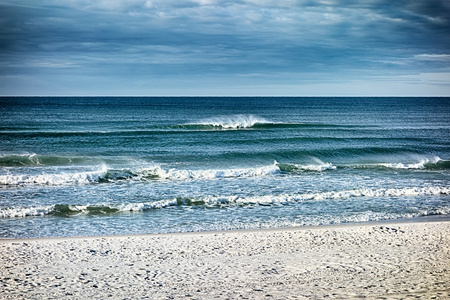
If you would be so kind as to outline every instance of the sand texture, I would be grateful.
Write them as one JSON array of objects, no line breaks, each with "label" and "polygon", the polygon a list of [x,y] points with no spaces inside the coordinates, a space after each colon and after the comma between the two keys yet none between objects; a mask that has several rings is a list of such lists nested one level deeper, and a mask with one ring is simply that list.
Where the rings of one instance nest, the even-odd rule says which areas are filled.
[{"label": "sand texture", "polygon": [[336,298],[341,299],[358,298],[381,299],[448,299],[450,295],[450,222],[432,222],[428,223],[406,223],[294,229],[161,235],[21,240],[0,240],[0,299],[143,299],[313,299]]}]

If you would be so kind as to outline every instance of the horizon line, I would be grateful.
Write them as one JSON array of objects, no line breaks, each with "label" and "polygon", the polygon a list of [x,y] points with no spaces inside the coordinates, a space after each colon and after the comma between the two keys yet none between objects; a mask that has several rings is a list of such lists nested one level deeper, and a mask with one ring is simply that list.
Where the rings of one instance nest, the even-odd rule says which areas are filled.
[{"label": "horizon line", "polygon": [[335,98],[365,98],[363,97],[372,98],[385,98],[389,97],[396,98],[446,98],[450,97],[450,95],[334,95],[336,96],[330,95],[0,95],[0,97],[4,98],[9,97],[131,97],[137,98],[152,97],[202,97],[209,98],[207,97],[226,98],[251,98],[275,97],[284,98]]}]

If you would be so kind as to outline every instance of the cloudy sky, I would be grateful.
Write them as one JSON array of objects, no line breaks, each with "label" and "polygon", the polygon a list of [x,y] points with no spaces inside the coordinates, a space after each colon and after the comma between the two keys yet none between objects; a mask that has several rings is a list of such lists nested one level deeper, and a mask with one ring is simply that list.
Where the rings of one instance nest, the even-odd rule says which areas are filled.
[{"label": "cloudy sky", "polygon": [[0,95],[296,95],[300,96],[319,95],[450,95],[450,1],[444,0],[219,0],[0,0]]}]

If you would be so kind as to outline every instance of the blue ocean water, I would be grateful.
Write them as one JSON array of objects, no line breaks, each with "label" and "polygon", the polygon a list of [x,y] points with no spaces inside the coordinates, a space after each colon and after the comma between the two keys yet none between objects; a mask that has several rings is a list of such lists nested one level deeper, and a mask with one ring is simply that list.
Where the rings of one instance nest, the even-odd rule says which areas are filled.
[{"label": "blue ocean water", "polygon": [[127,234],[287,227],[413,218],[432,215],[450,215],[450,98],[381,98],[209,97],[1,97],[0,105],[0,237],[34,237]]}]

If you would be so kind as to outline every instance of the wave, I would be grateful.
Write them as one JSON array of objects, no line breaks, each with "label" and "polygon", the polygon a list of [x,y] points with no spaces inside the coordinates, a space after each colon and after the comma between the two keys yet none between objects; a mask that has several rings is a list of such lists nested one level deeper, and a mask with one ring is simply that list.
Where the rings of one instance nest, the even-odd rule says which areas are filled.
[{"label": "wave", "polygon": [[431,159],[423,158],[419,162],[409,163],[383,163],[363,165],[359,167],[366,168],[380,168],[384,169],[415,170],[450,170],[450,160],[443,160],[437,156]]},{"label": "wave", "polygon": [[369,128],[366,126],[329,124],[323,123],[306,123],[284,122],[273,122],[260,117],[249,115],[235,115],[237,116],[220,117],[203,120],[196,122],[172,125],[168,124],[143,125],[127,128],[120,128],[109,130],[41,130],[37,129],[18,131],[0,131],[1,134],[12,139],[21,138],[80,138],[84,137],[95,138],[140,136],[144,137],[149,136],[161,135],[186,134],[194,132],[199,132],[237,130],[263,130],[290,129],[349,130],[353,130],[356,128]]},{"label": "wave", "polygon": [[275,164],[272,165],[252,168],[230,169],[208,169],[204,170],[174,169],[164,169],[157,165],[151,167],[139,169],[108,169],[105,165],[94,171],[78,172],[69,172],[53,173],[34,175],[0,175],[0,185],[13,186],[38,185],[47,185],[51,186],[60,185],[74,185],[98,183],[111,182],[123,180],[192,180],[224,178],[252,177],[274,175],[280,173],[280,168]]},{"label": "wave", "polygon": [[184,124],[171,126],[171,128],[198,130],[226,130],[249,129],[265,129],[288,128],[296,128],[300,127],[304,128],[311,127],[340,127],[342,126],[331,124],[300,123],[293,123],[273,122],[261,117],[253,115],[236,115],[216,117],[202,120],[198,122]]},{"label": "wave", "polygon": [[[26,175],[22,174],[16,175],[0,175],[0,185],[11,186],[44,185],[50,186],[67,185],[77,185],[113,182],[125,180],[134,180],[138,181],[149,180],[173,180],[177,181],[188,180],[201,180],[254,177],[273,176],[285,174],[300,174],[306,172],[322,172],[340,169],[384,169],[444,171],[450,169],[450,161],[440,159],[438,156],[431,159],[423,159],[415,163],[387,163],[344,165],[334,165],[331,163],[325,162],[313,157],[314,163],[307,164],[285,163],[280,163],[276,161],[270,165],[256,167],[242,168],[218,169],[178,169],[172,168],[166,169],[157,164],[153,164],[144,168],[129,168],[117,169],[109,168],[105,165],[98,166],[97,169],[75,172],[67,168],[60,172],[57,168],[48,173],[33,175]],[[38,156],[32,155],[25,155],[20,158],[27,162],[32,163],[37,166],[43,162]]]},{"label": "wave", "polygon": [[52,186],[57,185],[74,185],[83,184],[96,183],[100,182],[105,179],[108,171],[106,166],[101,166],[98,170],[94,171],[80,172],[76,172],[48,173],[36,175],[0,175],[0,185],[12,186],[35,185],[48,185]]},{"label": "wave", "polygon": [[2,155],[0,157],[0,166],[33,166],[42,165],[41,159],[38,158],[37,154],[33,153],[30,154],[28,153],[24,154],[20,154]]},{"label": "wave", "polygon": [[[360,189],[324,192],[299,194],[293,195],[288,194],[255,196],[248,197],[236,196],[205,196],[193,198],[185,198],[181,197],[150,202],[136,203],[81,205],[77,205],[61,204],[36,207],[4,208],[0,209],[0,218],[13,218],[20,217],[54,215],[68,217],[81,214],[100,215],[129,212],[140,212],[157,209],[162,209],[175,206],[202,206],[217,207],[237,205],[261,205],[284,204],[299,202],[315,201],[336,200],[352,198],[371,197],[381,198],[386,197],[400,197],[429,196],[450,195],[450,187],[433,186],[431,187],[413,187],[382,189]],[[429,210],[428,214],[450,214],[450,207],[442,207],[439,209],[433,209],[434,213]]]},{"label": "wave", "polygon": [[196,170],[187,170],[173,169],[165,170],[158,166],[153,168],[145,169],[139,171],[139,174],[145,178],[155,178],[175,180],[202,179],[227,178],[250,177],[273,175],[278,174],[280,171],[279,167],[275,164],[272,165],[252,168],[232,169],[218,169]]},{"label": "wave", "polygon": [[318,159],[314,159],[316,162],[316,164],[303,164],[283,163],[279,163],[275,162],[278,167],[279,167],[281,171],[286,172],[292,172],[311,171],[320,172],[328,170],[335,170],[338,168],[337,167],[330,163],[325,163]]},{"label": "wave", "polygon": [[121,169],[113,169],[109,168],[105,165],[99,166],[96,170],[92,170],[83,172],[70,172],[64,171],[57,173],[56,172],[34,175],[0,175],[0,185],[13,186],[38,185],[71,185],[113,182],[123,180],[201,180],[231,178],[258,177],[276,175],[284,173],[289,173],[309,171],[315,171],[317,172],[337,169],[331,164],[322,162],[316,159],[317,163],[303,165],[297,164],[279,163],[275,161],[273,164],[259,167],[220,169],[176,169],[174,168],[166,169],[157,164],[152,165],[148,167],[131,169],[127,168]]},{"label": "wave", "polygon": [[[319,145],[320,149],[308,149],[310,145],[303,147],[301,144],[297,146],[293,144],[291,148],[283,147],[277,148],[277,144],[273,146],[273,148],[266,145],[252,152],[244,151],[246,150],[235,149],[235,151],[216,154],[213,158],[221,159],[234,158],[238,159],[247,158],[276,159],[282,161],[286,161],[299,160],[306,161],[311,157],[319,157],[324,160],[330,161],[335,160],[343,161],[347,160],[352,161],[356,166],[357,160],[363,161],[367,159],[377,159],[384,157],[418,155],[409,148],[405,147],[392,148],[384,147],[354,147],[332,148],[326,148]],[[323,143],[331,143],[325,139],[320,142]],[[384,161],[380,161],[380,163],[384,163]],[[358,166],[362,166],[361,162]]]},{"label": "wave", "polygon": [[210,118],[211,119],[206,119],[197,123],[185,124],[188,126],[203,126],[215,128],[226,129],[250,128],[257,124],[270,124],[272,123],[263,118],[252,115],[231,115],[233,116]]},{"label": "wave", "polygon": [[173,198],[175,199],[157,201],[153,202],[139,203],[112,204],[82,205],[78,205],[60,204],[36,207],[8,208],[4,208],[0,209],[0,218],[13,218],[35,216],[43,216],[47,215],[64,216],[66,217],[83,214],[94,215],[100,215],[111,214],[121,212],[133,212],[144,211],[154,209],[160,209],[180,205],[185,201],[180,198]]},{"label": "wave", "polygon": [[159,166],[143,169],[137,171],[137,176],[145,178],[156,179],[183,180],[211,179],[226,178],[253,177],[257,177],[275,175],[286,173],[304,171],[323,171],[336,169],[336,167],[328,163],[324,163],[317,159],[317,164],[300,165],[298,164],[281,164],[276,161],[271,165],[249,168],[223,169],[189,170],[172,169],[166,170]]},{"label": "wave", "polygon": [[0,166],[4,167],[39,166],[59,166],[74,165],[90,163],[94,159],[87,157],[75,157],[61,156],[43,155],[39,155],[35,153],[22,153],[18,154],[6,154],[0,155]]},{"label": "wave", "polygon": [[439,157],[435,157],[435,158],[431,160],[427,159],[423,159],[420,161],[416,163],[410,163],[406,164],[402,163],[393,163],[381,164],[379,165],[387,168],[402,169],[419,169],[438,170],[442,170],[449,169],[450,167],[450,161],[441,160]]}]

